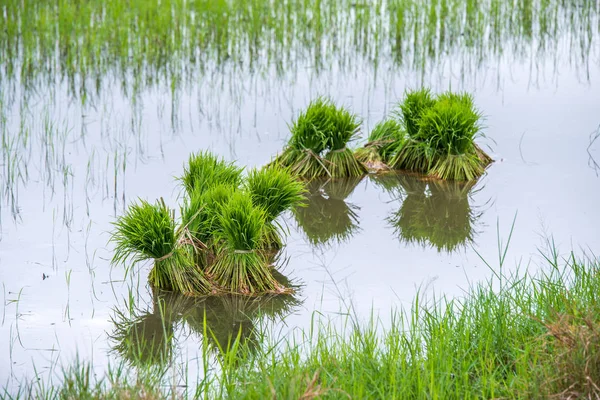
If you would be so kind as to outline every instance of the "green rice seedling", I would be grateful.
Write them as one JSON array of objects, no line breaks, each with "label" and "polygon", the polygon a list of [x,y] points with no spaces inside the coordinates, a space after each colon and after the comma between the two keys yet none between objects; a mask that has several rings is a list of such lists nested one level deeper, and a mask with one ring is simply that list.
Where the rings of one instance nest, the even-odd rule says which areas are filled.
[{"label": "green rice seedling", "polygon": [[398,116],[404,127],[408,136],[412,139],[419,139],[420,123],[421,119],[424,113],[433,106],[436,102],[429,88],[421,88],[420,90],[406,91],[404,101],[399,106],[399,111]]},{"label": "green rice seedling", "polygon": [[475,139],[481,135],[480,121],[482,117],[479,111],[475,108],[472,96],[466,93],[458,93],[446,92],[432,99],[430,93],[426,88],[422,90],[408,93],[404,102],[400,105],[401,113],[401,120],[407,131],[417,129],[416,133],[409,134],[410,138],[399,150],[391,162],[394,168],[418,172],[445,180],[469,181],[477,178],[483,174],[492,159],[475,143]]},{"label": "green rice seedling", "polygon": [[210,286],[200,270],[196,268],[194,260],[194,243],[187,238],[180,230],[176,230],[173,213],[162,200],[154,204],[141,200],[129,207],[126,213],[115,222],[115,229],[112,233],[111,240],[116,244],[112,263],[138,262],[154,258],[154,265],[150,272],[149,279],[150,283],[157,288],[195,295],[209,292]]},{"label": "green rice seedling", "polygon": [[377,168],[377,166],[382,164],[387,165],[391,160],[393,154],[399,150],[405,141],[405,133],[399,122],[394,119],[387,119],[378,123],[369,135],[367,144],[355,152],[357,159],[368,167],[374,167],[377,169],[384,169],[383,165]]},{"label": "green rice seedling", "polygon": [[423,112],[420,119],[418,139],[427,142],[437,151],[443,154],[459,155],[469,153],[474,153],[473,143],[480,133],[481,129],[480,125],[481,115],[474,107],[472,96],[465,93],[458,94],[447,92],[440,95],[434,105]]},{"label": "green rice seedling", "polygon": [[236,192],[231,197],[228,202],[224,204],[218,217],[219,230],[215,233],[218,245],[216,260],[207,270],[213,280],[224,289],[237,293],[246,294],[257,294],[269,292],[280,292],[284,290],[272,276],[266,257],[260,250],[263,248],[265,227],[267,223],[266,213],[261,208],[255,207],[249,194],[242,192]]},{"label": "green rice seedling", "polygon": [[305,185],[294,177],[289,171],[275,166],[252,170],[248,175],[245,181],[245,187],[251,198],[254,206],[262,208],[265,212],[266,224],[264,233],[266,246],[270,248],[279,248],[283,245],[280,236],[282,232],[281,226],[277,224],[276,219],[285,211],[300,205],[304,199]]},{"label": "green rice seedling", "polygon": [[356,138],[360,128],[360,122],[356,116],[345,109],[336,107],[330,100],[320,97],[310,103],[306,110],[300,114],[290,127],[291,137],[283,153],[276,158],[275,163],[289,168],[294,175],[310,179],[321,177],[357,176],[366,173],[365,168],[357,161],[352,152],[347,146]]},{"label": "green rice seedling", "polygon": [[203,244],[204,249],[211,246],[213,240],[215,231],[218,230],[218,216],[220,212],[220,208],[228,201],[236,190],[233,186],[226,184],[218,184],[203,191],[196,188],[184,199],[184,203],[181,209],[182,226],[187,229],[196,240]]},{"label": "green rice seedling", "polygon": [[332,129],[331,117],[332,107],[329,100],[320,97],[310,103],[308,107],[293,121],[290,127],[291,137],[283,153],[276,158],[275,162],[285,167],[289,167],[292,173],[299,176],[309,178],[314,178],[320,176],[328,175],[329,171],[321,157],[321,153],[327,148],[328,142],[328,134]]},{"label": "green rice seedling", "polygon": [[184,168],[184,173],[181,180],[187,193],[191,196],[195,189],[201,193],[205,191],[209,188],[218,184],[229,185],[237,187],[241,184],[243,169],[232,163],[227,162],[207,151],[202,151],[191,155],[186,166]]},{"label": "green rice seedling", "polygon": [[360,129],[360,122],[357,116],[342,108],[338,108],[331,104],[330,118],[332,127],[328,135],[328,151],[325,157],[331,178],[363,176],[366,172],[366,169],[356,158],[353,153],[347,146],[356,139]]}]

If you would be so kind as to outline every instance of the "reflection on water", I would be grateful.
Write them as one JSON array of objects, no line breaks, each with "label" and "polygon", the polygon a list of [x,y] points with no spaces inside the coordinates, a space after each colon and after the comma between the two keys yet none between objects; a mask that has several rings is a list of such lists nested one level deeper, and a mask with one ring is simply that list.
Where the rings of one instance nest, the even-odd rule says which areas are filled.
[{"label": "reflection on water", "polygon": [[476,182],[458,182],[434,180],[429,180],[416,176],[401,174],[388,174],[381,176],[371,176],[374,182],[396,197],[402,198],[402,203],[399,209],[391,214],[387,219],[388,223],[394,228],[394,232],[403,243],[435,248],[439,252],[453,252],[464,248],[472,243],[477,233],[475,227],[483,211],[474,209],[471,205],[471,194],[480,189],[475,189]]},{"label": "reflection on water", "polygon": [[309,243],[316,247],[320,247],[346,241],[359,231],[358,207],[345,201],[365,176],[357,177],[340,179],[314,180],[307,184],[308,192],[306,198],[305,207],[299,207],[294,210],[294,215],[299,228],[304,232]]},{"label": "reflection on water", "polygon": [[[260,346],[260,323],[268,319],[275,321],[281,320],[292,313],[300,306],[301,302],[295,294],[254,297],[230,295],[203,297],[196,298],[168,292],[153,290],[153,306],[151,311],[138,310],[132,307],[126,312],[116,310],[113,319],[114,329],[110,336],[113,350],[132,365],[165,366],[173,357],[178,328],[182,327],[184,331],[204,339],[209,348],[221,354],[228,352],[236,342],[245,349],[252,352]],[[282,284],[293,285],[282,275],[273,270],[274,275]]]}]

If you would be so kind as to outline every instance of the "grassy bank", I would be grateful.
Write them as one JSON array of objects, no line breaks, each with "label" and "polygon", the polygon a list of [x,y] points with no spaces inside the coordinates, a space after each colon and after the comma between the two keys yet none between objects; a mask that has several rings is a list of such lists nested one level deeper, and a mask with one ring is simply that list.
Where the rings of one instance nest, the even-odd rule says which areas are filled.
[{"label": "grassy bank", "polygon": [[[554,249],[545,254],[543,269],[534,275],[523,273],[501,274],[501,267],[489,281],[473,285],[462,299],[424,300],[417,295],[411,309],[392,312],[392,323],[385,327],[374,317],[370,322],[360,323],[350,316],[343,324],[319,323],[278,346],[280,351],[244,352],[244,346],[233,345],[232,350],[218,358],[222,373],[211,373],[199,378],[201,385],[182,388],[165,382],[160,373],[151,369],[127,370],[123,367],[112,369],[105,379],[95,379],[87,364],[77,364],[64,371],[63,385],[48,387],[38,382],[28,387],[24,386],[13,398],[156,398],[198,396],[209,398],[454,398],[597,398],[600,394],[600,352],[600,323],[597,316],[600,309],[600,260],[571,254],[562,259]],[[500,265],[504,263],[504,253],[500,257]]]}]

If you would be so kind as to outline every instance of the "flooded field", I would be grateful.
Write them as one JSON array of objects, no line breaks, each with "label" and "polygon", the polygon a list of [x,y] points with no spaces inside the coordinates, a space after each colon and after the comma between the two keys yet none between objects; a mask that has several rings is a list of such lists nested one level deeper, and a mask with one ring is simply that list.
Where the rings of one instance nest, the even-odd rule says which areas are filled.
[{"label": "flooded field", "polygon": [[[317,319],[336,321],[350,311],[363,321],[375,315],[389,325],[391,309],[411,304],[416,295],[461,296],[469,285],[495,274],[480,258],[495,266],[514,226],[504,268],[541,269],[539,250],[552,241],[563,251],[578,250],[591,254],[600,254],[600,104],[600,2],[593,0],[575,2],[552,0],[506,2],[494,0],[288,1],[179,1],[81,2],[21,2],[8,0],[0,6],[0,274],[2,305],[0,312],[0,378],[10,395],[24,382],[51,377],[75,359],[90,361],[99,374],[115,362],[154,364],[169,363],[173,381],[195,380],[207,367],[201,347],[210,327],[210,345],[218,354],[236,334],[255,346],[311,328]],[[339,180],[315,180],[308,184],[307,206],[286,214],[281,222],[290,229],[279,267],[296,290],[290,298],[257,300],[232,296],[193,298],[171,295],[161,299],[146,282],[150,264],[135,265],[132,278],[121,265],[112,266],[113,248],[109,241],[112,224],[133,200],[162,198],[174,208],[183,191],[176,179],[192,151],[208,150],[248,168],[268,164],[289,138],[289,124],[312,99],[322,94],[353,110],[362,120],[360,147],[375,124],[393,111],[407,89],[422,87],[468,91],[485,117],[484,139],[478,142],[496,160],[481,179],[470,184],[424,180],[413,175],[394,173]],[[132,345],[142,337],[152,337],[152,349]]]}]

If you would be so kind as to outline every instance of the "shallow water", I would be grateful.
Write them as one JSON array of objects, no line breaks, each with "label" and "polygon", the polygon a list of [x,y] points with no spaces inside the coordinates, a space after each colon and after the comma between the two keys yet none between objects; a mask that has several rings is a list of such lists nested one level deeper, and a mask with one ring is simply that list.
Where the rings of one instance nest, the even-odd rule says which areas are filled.
[{"label": "shallow water", "polygon": [[[437,57],[425,70],[399,65],[384,56],[377,63],[357,62],[342,67],[336,62],[317,71],[310,60],[297,60],[288,72],[276,73],[271,69],[255,73],[215,68],[211,76],[172,92],[168,83],[159,83],[132,98],[122,91],[121,84],[106,76],[102,92],[83,105],[71,96],[67,82],[40,82],[36,92],[23,97],[19,79],[2,83],[16,86],[16,101],[10,102],[3,91],[3,160],[0,259],[3,305],[0,315],[0,381],[8,381],[13,391],[21,380],[47,376],[78,356],[103,371],[109,361],[123,360],[124,351],[118,351],[118,332],[156,330],[157,301],[145,283],[149,265],[140,265],[134,280],[125,280],[122,266],[110,268],[111,248],[107,243],[111,224],[129,202],[138,197],[152,200],[161,197],[174,207],[180,192],[175,179],[191,151],[207,149],[248,167],[264,165],[281,149],[288,135],[287,124],[310,99],[324,93],[363,117],[363,135],[394,107],[405,89],[425,84],[436,90],[468,90],[486,117],[484,145],[496,161],[473,187],[424,181],[408,176],[367,177],[352,181],[312,183],[308,207],[284,217],[290,232],[281,260],[283,274],[300,286],[292,302],[262,318],[254,315],[256,306],[229,299],[205,301],[200,305],[186,299],[168,298],[166,308],[174,334],[172,350],[180,359],[199,364],[198,315],[209,309],[224,337],[242,327],[244,335],[288,335],[296,328],[310,328],[315,311],[332,318],[351,307],[361,321],[377,312],[385,322],[391,308],[411,304],[417,292],[460,296],[471,283],[493,276],[479,256],[498,268],[499,240],[506,244],[513,219],[515,223],[504,269],[527,268],[534,270],[544,265],[538,252],[550,235],[564,253],[572,249],[600,253],[600,211],[596,205],[600,194],[600,140],[593,142],[600,125],[600,39],[593,29],[587,59],[571,59],[572,37],[558,35],[556,48],[542,53],[533,43],[529,51],[507,48],[499,57],[462,57],[457,49]],[[138,325],[122,322],[117,311],[133,321],[151,321]],[[28,126],[28,134],[15,133]],[[128,306],[137,308],[131,317]]]}]

